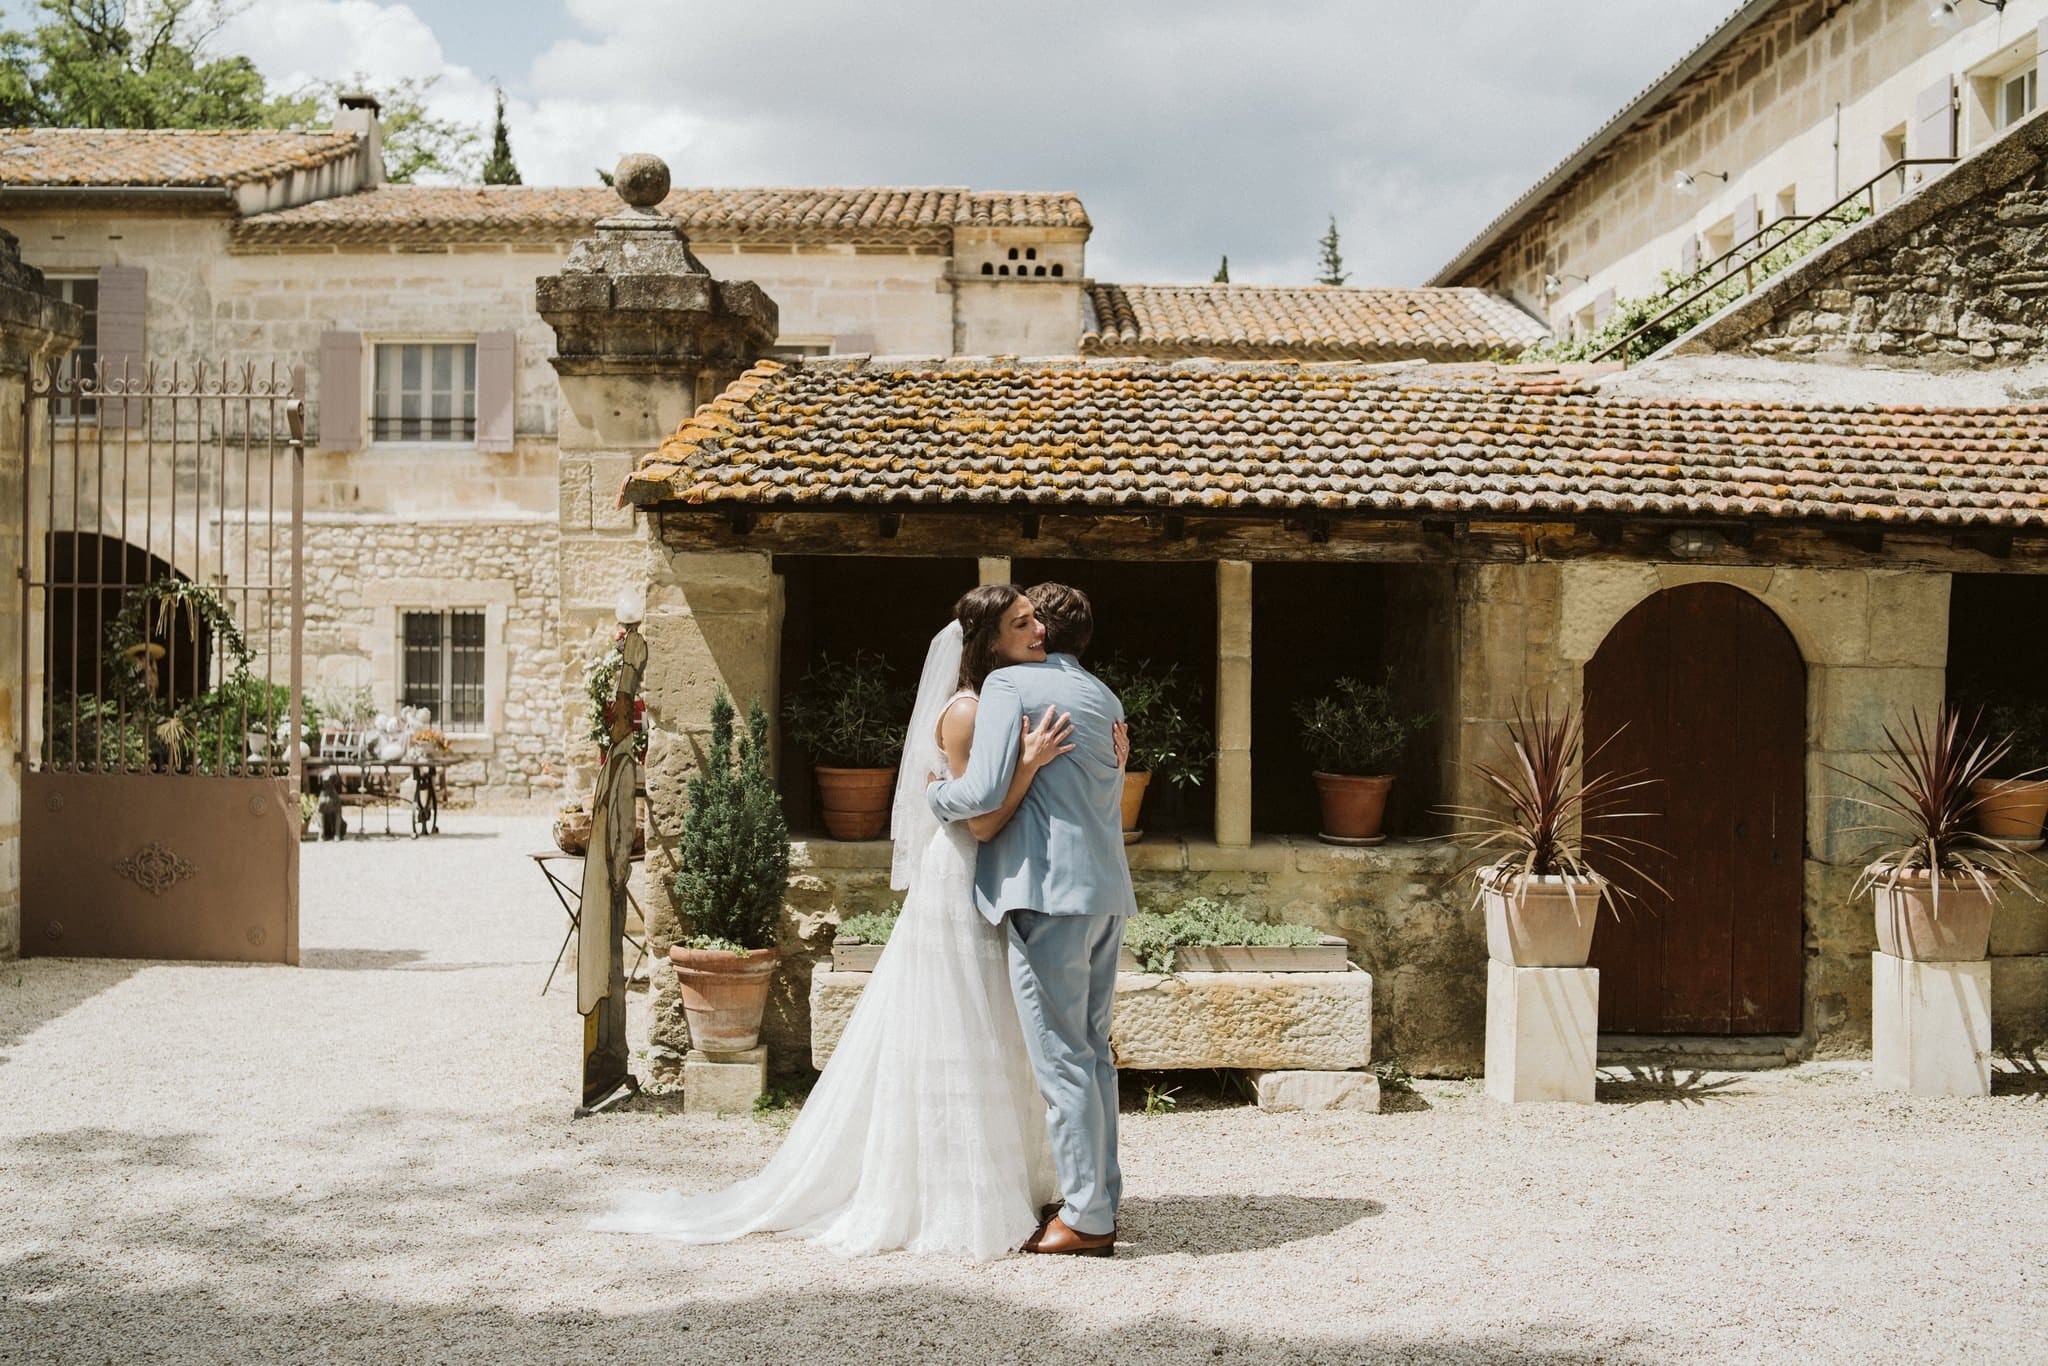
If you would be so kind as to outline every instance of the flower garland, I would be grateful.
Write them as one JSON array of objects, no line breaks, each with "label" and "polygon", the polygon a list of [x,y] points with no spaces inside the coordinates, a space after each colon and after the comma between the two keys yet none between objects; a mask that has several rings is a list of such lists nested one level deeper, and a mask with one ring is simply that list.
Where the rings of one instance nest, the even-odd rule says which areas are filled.
[{"label": "flower garland", "polygon": [[[585,665],[586,690],[590,700],[587,716],[586,739],[608,755],[611,743],[611,721],[619,672],[624,666],[623,643],[627,633],[623,627],[616,632],[609,650]],[[650,742],[644,699],[636,697],[632,699],[633,713],[633,756],[636,761],[644,760]]]}]

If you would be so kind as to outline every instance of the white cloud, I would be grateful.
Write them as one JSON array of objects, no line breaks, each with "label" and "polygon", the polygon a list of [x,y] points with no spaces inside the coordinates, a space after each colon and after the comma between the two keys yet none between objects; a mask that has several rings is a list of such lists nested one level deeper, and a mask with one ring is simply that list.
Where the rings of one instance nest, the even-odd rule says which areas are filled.
[{"label": "white cloud", "polygon": [[[1226,250],[1237,280],[1306,281],[1328,212],[1337,214],[1356,284],[1420,280],[1725,15],[1731,0],[1486,0],[1300,0],[1284,8],[1207,0],[1045,0],[1002,7],[945,0],[615,3],[611,0],[562,0],[579,36],[552,42],[507,88],[514,152],[527,182],[585,184],[626,150],[663,154],[679,182],[704,184],[957,183],[987,188],[1079,190],[1095,221],[1090,270],[1101,279],[1206,279]],[[374,78],[445,73],[431,100],[436,112],[474,122],[490,118],[490,88],[466,67],[447,64],[442,41],[412,7],[375,0],[263,0],[222,37],[279,82],[360,70]],[[505,23],[516,8],[474,0],[474,23]]]}]

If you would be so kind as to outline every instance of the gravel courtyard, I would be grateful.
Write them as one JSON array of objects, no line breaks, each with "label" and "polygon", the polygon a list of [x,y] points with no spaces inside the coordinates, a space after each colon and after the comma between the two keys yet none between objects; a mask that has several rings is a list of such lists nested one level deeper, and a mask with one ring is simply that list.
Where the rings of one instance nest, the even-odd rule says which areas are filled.
[{"label": "gravel courtyard", "polygon": [[686,1118],[656,1107],[571,1120],[579,1024],[566,976],[540,993],[563,923],[525,854],[548,844],[545,819],[455,813],[439,838],[305,846],[300,969],[45,959],[0,965],[0,1361],[873,1361],[1277,1361],[1742,1358],[2048,1360],[2048,1099],[2038,1074],[2007,1075],[1989,1100],[1933,1103],[1877,1094],[1856,1066],[1608,1082],[1597,1107],[1499,1109],[1471,1084],[1424,1082],[1401,1113],[1271,1116],[1237,1106],[1125,1117],[1125,1241],[1115,1261],[1012,1258],[986,1267],[899,1255],[852,1262],[773,1238],[699,1249],[587,1232],[583,1222],[625,1186],[715,1186],[753,1171],[778,1141],[773,1120]]}]

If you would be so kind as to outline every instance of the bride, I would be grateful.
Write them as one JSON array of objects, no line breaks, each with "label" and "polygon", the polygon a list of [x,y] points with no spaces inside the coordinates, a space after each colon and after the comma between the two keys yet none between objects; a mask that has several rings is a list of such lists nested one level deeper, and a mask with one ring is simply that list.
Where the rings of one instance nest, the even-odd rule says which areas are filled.
[{"label": "bride", "polygon": [[977,841],[991,838],[1011,818],[1038,771],[1071,749],[1066,717],[1026,718],[1017,771],[1001,809],[973,821],[941,825],[926,807],[925,789],[943,761],[955,777],[966,769],[979,684],[996,667],[1045,659],[1044,632],[1028,599],[1013,585],[988,585],[966,593],[928,651],[901,763],[894,810],[892,887],[907,890],[899,920],[827,1066],[774,1157],[758,1175],[720,1192],[694,1195],[671,1192],[627,1197],[593,1225],[600,1230],[645,1233],[691,1243],[720,1242],[767,1230],[810,1239],[844,1256],[899,1249],[993,1258],[1015,1249],[1041,1225],[1041,1207],[1058,1198],[1045,1121],[1012,994],[1003,931],[978,914],[972,894]]}]

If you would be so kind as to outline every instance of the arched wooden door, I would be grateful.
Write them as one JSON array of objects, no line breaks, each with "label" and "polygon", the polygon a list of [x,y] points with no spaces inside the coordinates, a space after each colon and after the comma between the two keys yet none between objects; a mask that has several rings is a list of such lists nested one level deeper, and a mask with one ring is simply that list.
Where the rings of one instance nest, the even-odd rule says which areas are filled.
[{"label": "arched wooden door", "polygon": [[1798,1033],[1802,1023],[1805,669],[1795,641],[1776,615],[1748,593],[1719,583],[1666,589],[1641,603],[1614,627],[1584,671],[1585,717],[1590,744],[1615,734],[1600,763],[1660,780],[1631,809],[1658,813],[1613,829],[1659,844],[1668,856],[1644,855],[1638,862],[1670,895],[1621,873],[1639,900],[1598,924],[1591,963],[1600,969],[1600,1028],[1610,1032],[1709,1034]]}]

